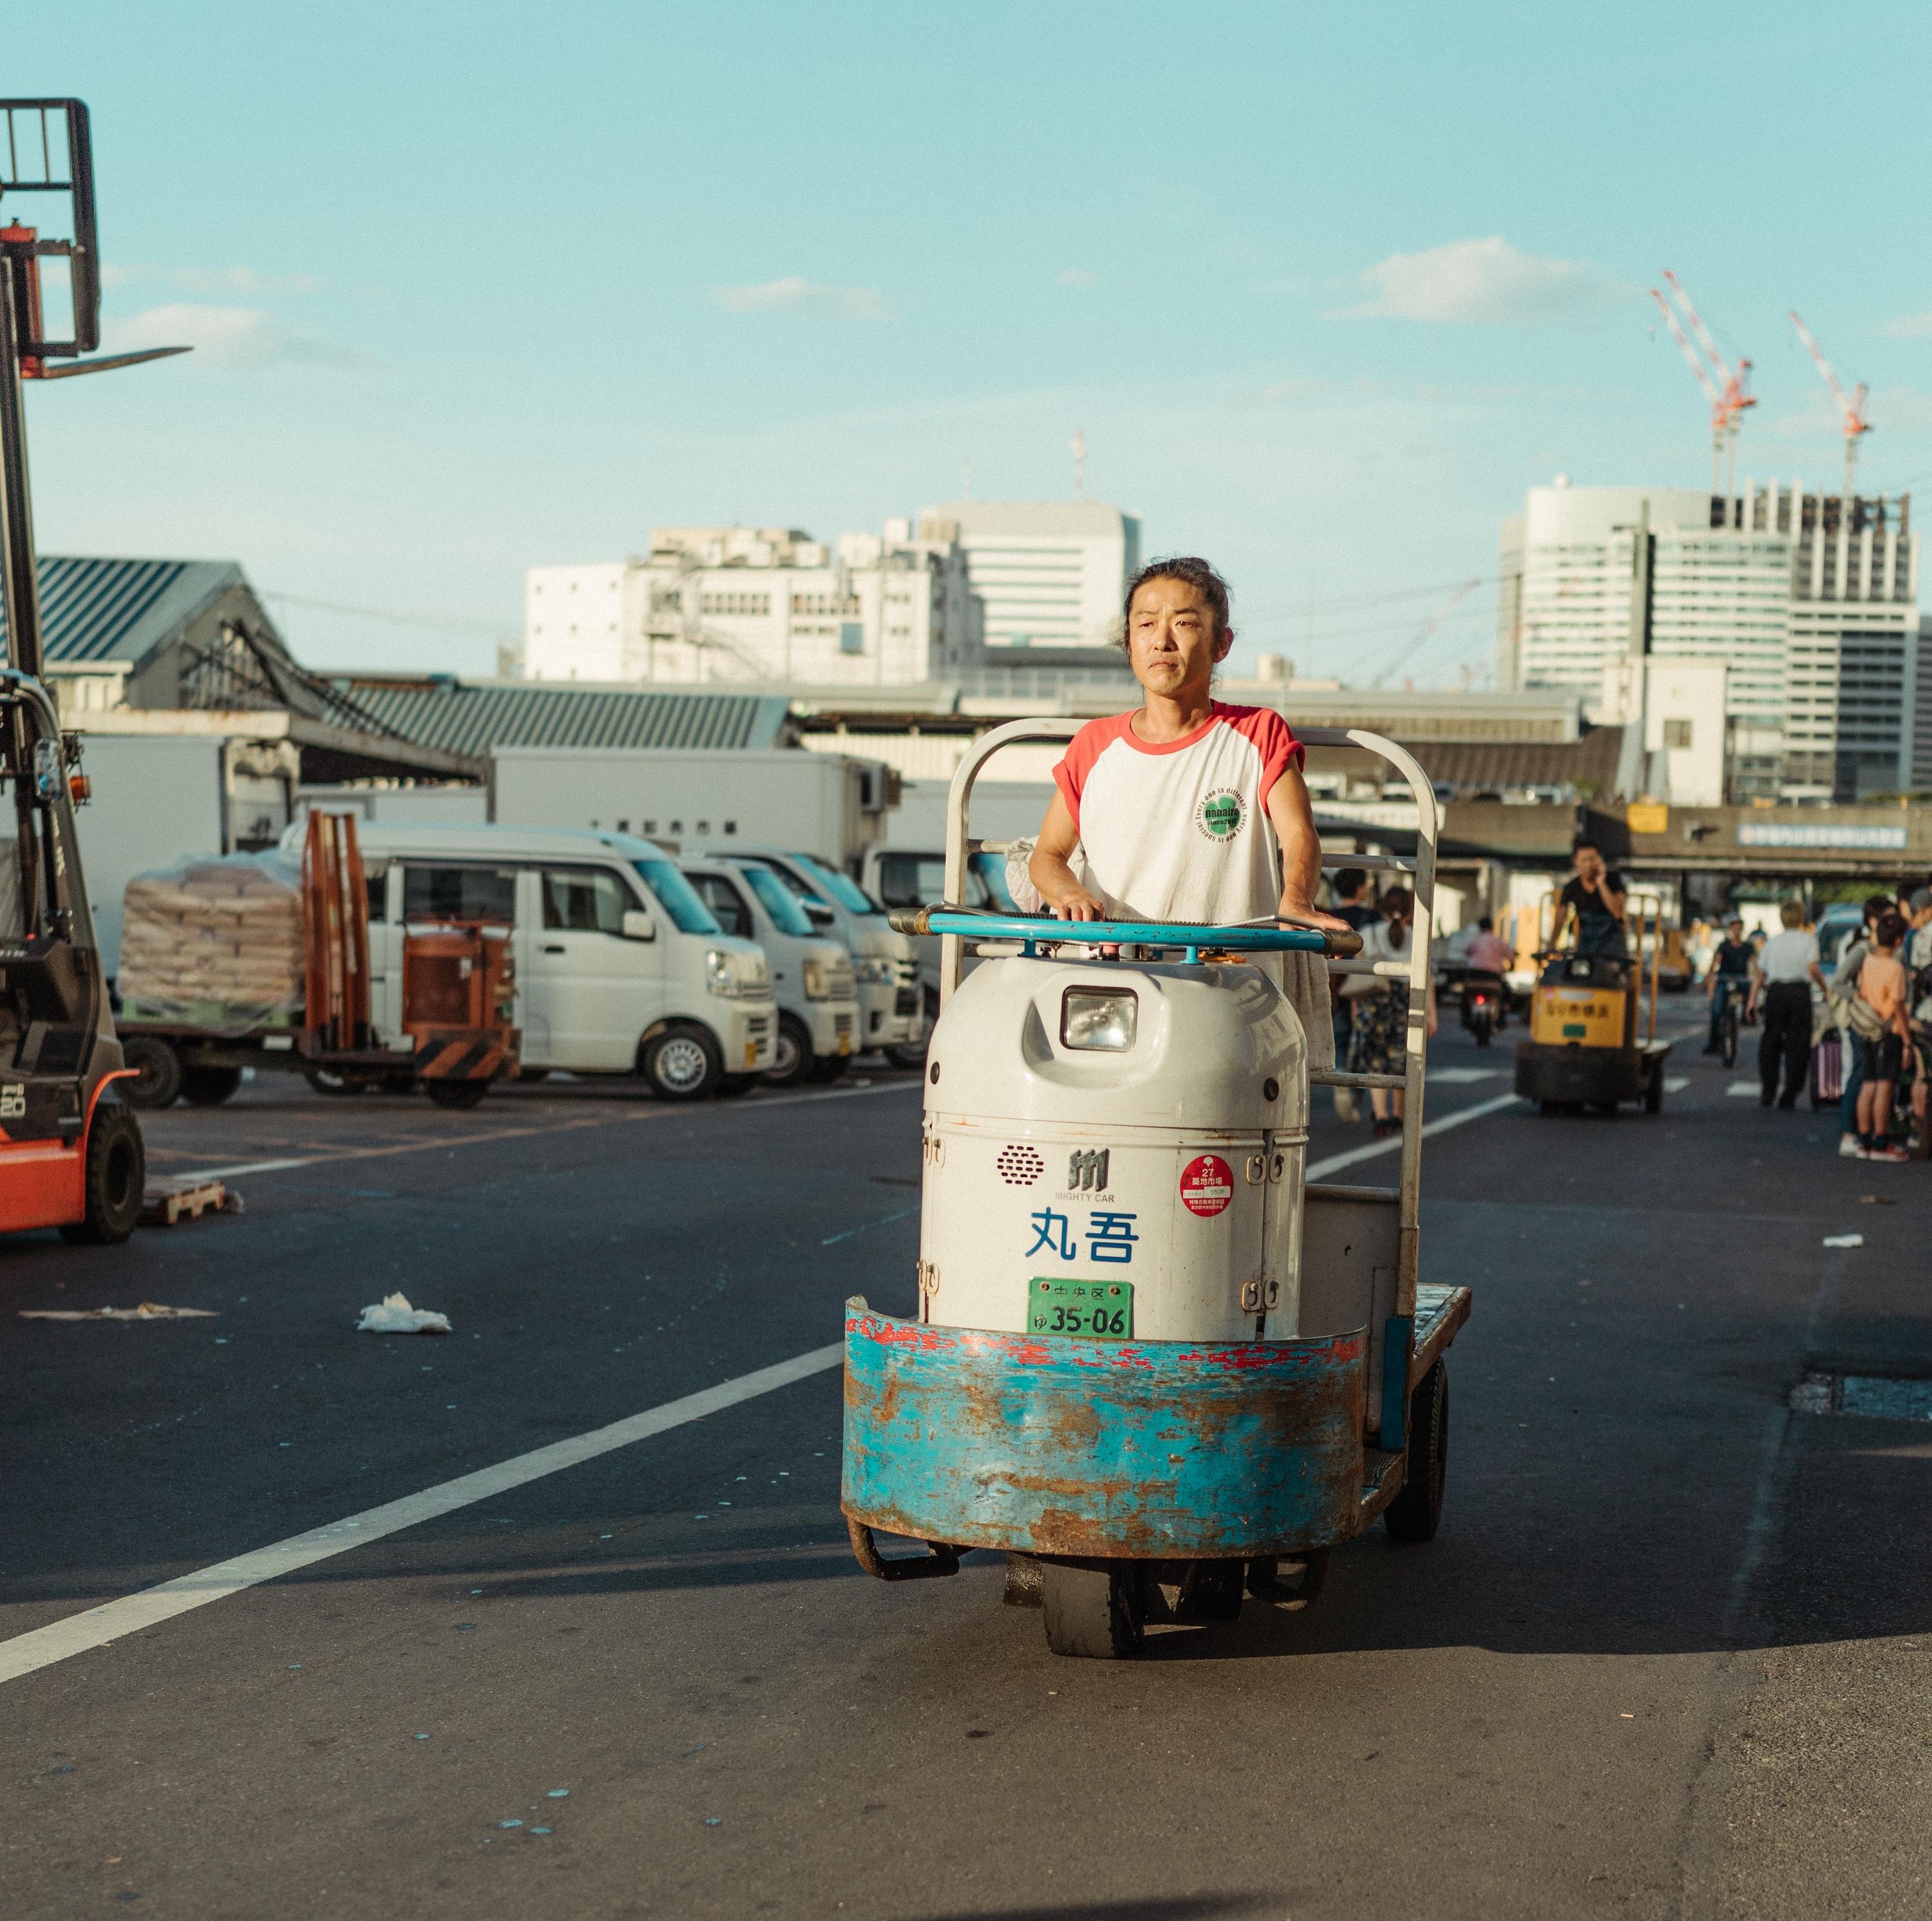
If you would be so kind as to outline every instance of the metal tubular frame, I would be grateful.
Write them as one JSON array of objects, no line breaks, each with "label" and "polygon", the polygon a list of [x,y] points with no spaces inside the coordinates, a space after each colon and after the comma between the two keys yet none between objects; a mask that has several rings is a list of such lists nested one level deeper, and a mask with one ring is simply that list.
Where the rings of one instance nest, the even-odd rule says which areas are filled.
[{"label": "metal tubular frame", "polygon": [[[1358,747],[1379,755],[1407,781],[1419,811],[1412,878],[1415,908],[1408,965],[1374,963],[1374,971],[1409,981],[1404,1075],[1398,1083],[1393,1076],[1358,1076],[1318,1071],[1310,1076],[1316,1085],[1400,1086],[1404,1097],[1398,1204],[1399,1249],[1394,1316],[1413,1325],[1419,1262],[1419,1193],[1436,866],[1440,821],[1438,803],[1430,779],[1415,759],[1392,740],[1359,729],[1296,729],[1297,738],[1307,746]],[[967,830],[970,795],[983,766],[1001,749],[1018,743],[1071,740],[1087,722],[1082,718],[1052,716],[1009,722],[981,735],[956,770],[947,797],[944,892],[948,902],[964,905],[969,848]],[[961,979],[964,956],[962,936],[941,935],[940,997],[942,1012]],[[1363,962],[1330,961],[1330,971],[1362,971]]]}]

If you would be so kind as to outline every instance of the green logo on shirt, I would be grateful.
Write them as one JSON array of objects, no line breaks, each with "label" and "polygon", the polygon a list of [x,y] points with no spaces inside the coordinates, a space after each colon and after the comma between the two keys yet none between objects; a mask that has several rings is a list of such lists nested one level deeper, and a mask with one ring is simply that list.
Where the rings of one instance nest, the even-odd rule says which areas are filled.
[{"label": "green logo on shirt", "polygon": [[1223,843],[1231,840],[1240,832],[1246,817],[1246,807],[1240,795],[1234,790],[1224,788],[1210,794],[1202,802],[1197,818],[1197,824],[1206,838]]}]

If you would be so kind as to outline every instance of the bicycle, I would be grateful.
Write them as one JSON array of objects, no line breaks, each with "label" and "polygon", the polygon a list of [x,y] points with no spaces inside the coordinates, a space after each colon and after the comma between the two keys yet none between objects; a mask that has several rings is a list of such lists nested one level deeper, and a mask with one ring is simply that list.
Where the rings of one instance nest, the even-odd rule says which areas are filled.
[{"label": "bicycle", "polygon": [[1744,983],[1730,977],[1721,977],[1718,991],[1724,995],[1724,1004],[1719,1016],[1719,1034],[1721,1058],[1727,1069],[1736,1066],[1742,1020],[1740,1006]]}]

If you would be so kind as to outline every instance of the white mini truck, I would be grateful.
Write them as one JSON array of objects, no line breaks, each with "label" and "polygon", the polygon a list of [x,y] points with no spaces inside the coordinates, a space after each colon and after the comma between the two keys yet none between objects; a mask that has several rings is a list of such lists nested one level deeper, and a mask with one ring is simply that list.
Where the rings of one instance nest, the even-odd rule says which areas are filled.
[{"label": "white mini truck", "polygon": [[[1330,1550],[1381,1516],[1397,1541],[1430,1539],[1441,1517],[1447,1456],[1447,1347],[1470,1310],[1468,1289],[1419,1286],[1417,1215],[1436,804],[1427,779],[1406,753],[1378,736],[1315,730],[1304,739],[1378,751],[1408,779],[1420,811],[1412,956],[1399,962],[1360,960],[1358,937],[1273,922],[1232,929],[1126,922],[1071,924],[934,905],[894,915],[902,932],[943,935],[942,1005],[926,1068],[922,1226],[914,1317],[848,1303],[842,1507],[860,1565],[886,1580],[950,1574],[974,1548],[1006,1553],[1007,1601],[1043,1607],[1048,1645],[1060,1654],[1118,1658],[1137,1649],[1146,1624],[1233,1619],[1246,1597],[1294,1609],[1316,1598]],[[1267,957],[1288,950],[1324,954],[1331,969],[1377,971],[1407,983],[1406,1071],[1397,1076],[1309,1070],[1306,1034]],[[1400,1183],[1394,1188],[1310,1184],[1305,1178],[1310,1081],[1405,1090]],[[975,842],[966,833],[970,789],[986,759],[1013,740],[1068,738],[1077,722],[1016,722],[986,734],[955,776],[949,813],[946,892],[958,900]],[[925,1542],[924,1554],[882,1556],[878,1532]],[[969,944],[980,965],[962,980]]]}]

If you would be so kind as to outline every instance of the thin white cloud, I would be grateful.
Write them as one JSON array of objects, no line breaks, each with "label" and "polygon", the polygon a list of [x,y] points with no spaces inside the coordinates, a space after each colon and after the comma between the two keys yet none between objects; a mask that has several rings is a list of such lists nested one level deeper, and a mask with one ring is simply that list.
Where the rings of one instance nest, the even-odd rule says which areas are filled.
[{"label": "thin white cloud", "polygon": [[814,282],[794,275],[761,284],[716,288],[712,293],[718,304],[730,312],[744,314],[766,312],[800,313],[850,322],[876,323],[891,320],[894,313],[875,288],[833,286]]},{"label": "thin white cloud", "polygon": [[154,265],[104,263],[101,280],[106,288],[158,281],[185,293],[264,296],[288,294],[313,295],[323,291],[326,283],[318,277],[307,274],[271,275],[243,265],[216,269],[166,267]]},{"label": "thin white cloud", "polygon": [[1932,337],[1932,307],[1916,313],[1895,317],[1882,324],[1879,332],[1891,338],[1901,339],[1914,339]]},{"label": "thin white cloud", "polygon": [[[1919,435],[1932,431],[1932,395],[1908,386],[1880,389],[1871,395],[1866,410],[1874,430],[1880,434]],[[1802,408],[1786,410],[1772,417],[1769,425],[1773,434],[1784,440],[1835,440],[1842,434],[1843,415],[1821,386]]]},{"label": "thin white cloud", "polygon": [[1101,276],[1096,272],[1086,269],[1069,268],[1060,272],[1055,276],[1056,284],[1066,287],[1081,289],[1089,289],[1099,284]]},{"label": "thin white cloud", "polygon": [[1331,317],[1384,317],[1442,325],[1540,325],[1560,323],[1628,298],[1631,290],[1610,281],[1583,263],[1527,254],[1497,235],[1488,238],[1457,242],[1418,253],[1393,255],[1366,270],[1360,278],[1371,296],[1358,305],[1337,311]]},{"label": "thin white cloud", "polygon": [[230,368],[254,368],[291,365],[348,367],[365,363],[368,356],[356,349],[290,329],[276,317],[258,308],[170,302],[106,324],[103,344],[112,352],[133,351],[158,346],[190,345],[200,364]]}]

